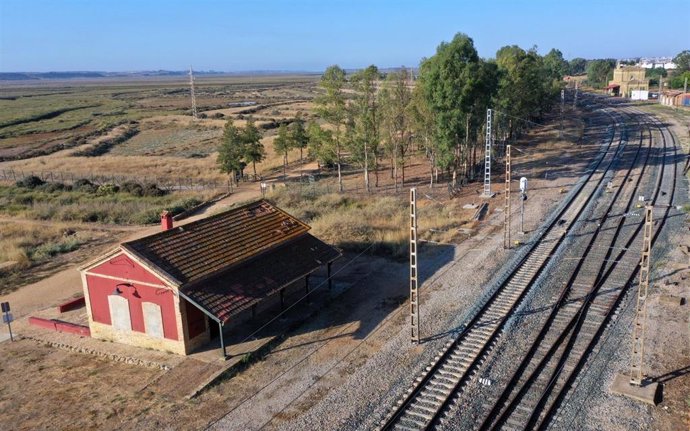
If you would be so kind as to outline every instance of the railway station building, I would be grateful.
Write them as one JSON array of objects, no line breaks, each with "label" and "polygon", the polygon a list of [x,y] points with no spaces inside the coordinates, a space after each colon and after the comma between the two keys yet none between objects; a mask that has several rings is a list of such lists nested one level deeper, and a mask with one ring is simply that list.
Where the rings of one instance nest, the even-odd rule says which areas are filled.
[{"label": "railway station building", "polygon": [[621,66],[620,64],[613,70],[613,79],[611,80],[606,88],[609,93],[615,96],[621,96],[630,98],[633,94],[633,92],[637,92],[636,94],[649,91],[649,80],[645,78],[646,69],[642,67],[630,66]]},{"label": "railway station building", "polygon": [[331,263],[342,255],[340,251],[311,235],[308,226],[265,200],[262,200],[174,228],[172,217],[165,212],[161,217],[162,232],[121,244],[117,248],[80,268],[91,335],[95,338],[186,355],[218,337],[223,356],[225,356],[224,328],[239,315],[278,295],[282,301],[284,292],[322,267],[327,267],[330,284]]}]

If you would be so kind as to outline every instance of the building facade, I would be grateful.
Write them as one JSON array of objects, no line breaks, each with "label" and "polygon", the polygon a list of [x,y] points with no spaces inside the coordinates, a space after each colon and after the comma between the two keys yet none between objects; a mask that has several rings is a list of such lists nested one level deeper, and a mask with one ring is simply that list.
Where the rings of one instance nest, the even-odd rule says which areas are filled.
[{"label": "building facade", "polygon": [[630,98],[633,91],[649,91],[649,80],[645,78],[646,69],[642,67],[630,66],[624,66],[618,65],[613,72],[613,78],[609,83],[607,89],[612,90],[611,94]]}]

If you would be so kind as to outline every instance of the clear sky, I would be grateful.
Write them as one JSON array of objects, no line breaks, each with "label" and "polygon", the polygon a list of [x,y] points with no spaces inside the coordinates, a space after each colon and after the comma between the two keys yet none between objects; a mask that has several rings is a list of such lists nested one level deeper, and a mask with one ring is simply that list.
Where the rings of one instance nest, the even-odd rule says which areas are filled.
[{"label": "clear sky", "polygon": [[421,58],[432,55],[440,41],[450,40],[456,32],[463,32],[472,37],[481,57],[492,57],[500,46],[516,44],[526,49],[536,44],[542,54],[556,46],[568,60],[574,57],[597,58],[605,57],[672,56],[690,47],[689,0],[587,0],[565,1],[474,0],[470,1],[340,0],[0,0],[0,71],[84,71],[183,70],[191,64],[197,70],[239,71],[248,70],[301,70],[320,71],[332,63],[347,68],[359,68],[373,63],[381,67],[416,66]]}]

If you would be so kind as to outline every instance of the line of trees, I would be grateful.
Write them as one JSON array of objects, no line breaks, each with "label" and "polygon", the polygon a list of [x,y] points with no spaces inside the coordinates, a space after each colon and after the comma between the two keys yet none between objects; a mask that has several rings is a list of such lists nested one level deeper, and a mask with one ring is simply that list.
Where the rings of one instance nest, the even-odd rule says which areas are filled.
[{"label": "line of trees", "polygon": [[[384,74],[374,65],[349,75],[338,65],[329,66],[320,79],[320,94],[315,100],[315,112],[318,119],[306,123],[299,117],[290,126],[282,125],[274,142],[276,152],[283,155],[283,170],[285,175],[289,149],[300,148],[300,160],[305,149],[309,158],[316,160],[319,166],[333,166],[337,171],[339,190],[343,190],[342,167],[346,164],[361,167],[363,184],[367,190],[378,186],[383,166],[388,165],[390,175],[396,186],[405,182],[405,171],[413,151],[423,153],[428,161],[430,184],[437,182],[439,174],[444,173],[453,178],[474,179],[482,156],[480,149],[484,141],[486,108],[494,108],[494,135],[503,140],[513,140],[551,109],[564,85],[563,76],[569,73],[580,73],[595,66],[583,59],[565,60],[559,50],[553,49],[543,56],[538,54],[536,47],[526,50],[515,45],[500,48],[493,59],[480,59],[471,37],[459,32],[451,41],[440,43],[434,55],[421,61],[418,76],[405,67]],[[265,155],[263,147],[247,129],[236,129],[229,120],[218,160],[224,172],[241,173],[247,163],[257,164]]]}]

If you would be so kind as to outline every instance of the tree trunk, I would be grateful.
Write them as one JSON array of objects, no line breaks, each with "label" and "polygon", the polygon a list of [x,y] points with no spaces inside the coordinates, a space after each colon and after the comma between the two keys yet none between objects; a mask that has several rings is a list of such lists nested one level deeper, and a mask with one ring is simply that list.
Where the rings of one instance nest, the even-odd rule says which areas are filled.
[{"label": "tree trunk", "polygon": [[341,166],[341,162],[340,145],[338,141],[336,144],[337,161],[338,179],[338,184],[339,192],[341,193],[344,191],[342,179]]},{"label": "tree trunk", "polygon": [[365,140],[364,145],[364,176],[365,188],[368,193],[370,191],[368,165],[368,154],[366,142]]},{"label": "tree trunk", "polygon": [[378,169],[379,165],[378,162],[378,158],[379,157],[375,156],[374,163],[375,182],[375,187],[379,188],[379,174]]},{"label": "tree trunk", "polygon": [[286,170],[288,161],[287,150],[284,155],[284,165],[283,174],[285,180],[286,178]]},{"label": "tree trunk", "polygon": [[255,179],[256,181],[257,176],[256,165],[256,161],[252,161],[253,165],[253,170]]},{"label": "tree trunk", "polygon": [[395,153],[393,159],[393,168],[394,176],[393,174],[394,183],[394,187],[397,192],[398,188],[398,185],[397,180],[398,176],[397,161],[397,146],[396,146],[394,151]]},{"label": "tree trunk", "polygon": [[404,187],[405,179],[405,163],[404,156],[401,160],[401,187],[405,188]]}]

